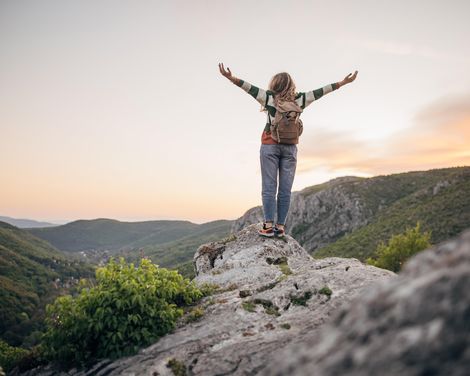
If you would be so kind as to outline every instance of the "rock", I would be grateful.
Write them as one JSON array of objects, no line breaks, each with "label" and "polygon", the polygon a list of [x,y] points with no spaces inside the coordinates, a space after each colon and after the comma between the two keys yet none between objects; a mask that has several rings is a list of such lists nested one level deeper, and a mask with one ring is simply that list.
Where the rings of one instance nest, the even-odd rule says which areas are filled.
[{"label": "rock", "polygon": [[[203,317],[197,321],[183,325],[151,346],[141,350],[137,355],[110,362],[106,360],[86,371],[69,373],[76,375],[172,375],[172,370],[166,366],[170,363],[185,367],[189,375],[239,375],[256,374],[274,361],[273,353],[289,344],[301,342],[307,337],[315,336],[319,328],[347,302],[362,292],[364,287],[374,283],[392,278],[394,273],[363,264],[355,259],[332,258],[315,260],[291,237],[287,236],[286,240],[261,238],[257,232],[259,225],[252,225],[235,234],[231,241],[210,243],[200,247],[194,257],[197,273],[196,282],[200,284],[209,283],[220,286],[219,292],[203,300],[199,306],[205,311]],[[37,369],[31,375],[42,375]]]},{"label": "rock", "polygon": [[446,181],[439,181],[433,188],[433,193],[432,191],[433,196],[437,195],[441,190],[450,186],[451,184],[450,182],[445,180]]},{"label": "rock", "polygon": [[312,260],[311,256],[290,236],[286,236],[286,240],[262,238],[257,233],[258,225],[251,225],[237,233],[233,240],[225,243],[215,242],[200,246],[194,256],[194,264],[196,272],[196,282],[200,284],[209,283],[216,284],[222,288],[236,285],[237,289],[247,288],[253,289],[273,282],[284,274],[279,268],[272,265],[275,260],[282,258],[292,269]]},{"label": "rock", "polygon": [[324,326],[320,332],[304,336],[304,342],[291,345],[276,353],[270,366],[263,370],[262,375],[361,375],[468,375],[470,368],[470,285],[470,231],[466,231],[457,239],[446,242],[419,254],[408,262],[398,277],[370,287],[343,308],[330,324]]}]

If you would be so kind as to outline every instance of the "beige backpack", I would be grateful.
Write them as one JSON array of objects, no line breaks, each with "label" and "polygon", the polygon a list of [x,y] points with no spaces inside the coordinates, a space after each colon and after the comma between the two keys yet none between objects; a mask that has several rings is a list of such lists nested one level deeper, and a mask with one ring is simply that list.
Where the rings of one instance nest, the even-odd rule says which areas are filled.
[{"label": "beige backpack", "polygon": [[270,117],[270,126],[271,136],[277,143],[286,144],[298,144],[299,138],[303,131],[303,126],[300,115],[303,111],[299,105],[295,102],[280,100],[275,97],[274,100],[274,105],[276,109],[276,113],[272,123]]}]

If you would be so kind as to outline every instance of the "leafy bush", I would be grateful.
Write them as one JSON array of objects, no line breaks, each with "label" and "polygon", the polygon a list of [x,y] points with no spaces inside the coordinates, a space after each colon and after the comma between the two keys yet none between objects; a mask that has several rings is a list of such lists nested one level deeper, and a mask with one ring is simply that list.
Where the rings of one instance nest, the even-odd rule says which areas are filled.
[{"label": "leafy bush", "polygon": [[133,263],[127,264],[121,256],[118,263],[113,259],[104,267],[96,269],[96,286],[90,287],[82,286],[77,297],[66,296],[58,297],[53,304],[47,306],[46,324],[48,328],[44,338],[44,355],[49,359],[61,362],[84,364],[85,362],[107,357],[114,358],[135,353],[139,347],[150,344],[173,329],[177,319],[183,315],[182,307],[194,302],[202,297],[201,291],[175,271],[160,268],[147,259],[142,259],[139,267],[135,267]]},{"label": "leafy bush", "polygon": [[188,323],[196,321],[203,317],[205,312],[203,308],[199,307],[195,307],[188,312],[185,317],[185,322]]},{"label": "leafy bush", "polygon": [[396,272],[400,270],[405,261],[417,253],[429,247],[431,234],[428,232],[421,232],[420,223],[418,222],[415,228],[409,228],[402,234],[395,235],[391,237],[387,245],[383,243],[379,244],[376,252],[377,258],[375,259],[369,258],[366,263]]},{"label": "leafy bush", "polygon": [[16,365],[19,360],[25,356],[29,352],[25,349],[11,346],[4,341],[0,340],[0,367],[4,369],[7,372]]},{"label": "leafy bush", "polygon": [[174,358],[173,358],[169,360],[167,364],[167,368],[170,368],[175,376],[186,376],[186,367],[183,362],[180,361]]},{"label": "leafy bush", "polygon": [[328,286],[325,286],[321,288],[318,292],[320,294],[326,295],[328,298],[328,300],[331,296],[333,292],[332,291]]}]

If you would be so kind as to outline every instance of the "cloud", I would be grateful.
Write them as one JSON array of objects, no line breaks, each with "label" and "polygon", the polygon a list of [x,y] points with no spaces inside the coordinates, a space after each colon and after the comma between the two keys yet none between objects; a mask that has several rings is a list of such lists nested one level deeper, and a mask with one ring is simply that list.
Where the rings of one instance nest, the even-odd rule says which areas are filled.
[{"label": "cloud", "polygon": [[308,140],[302,140],[301,156],[298,169],[299,173],[310,171],[316,169],[327,169],[333,172],[344,170],[357,171],[357,174],[368,175],[373,175],[425,169],[465,165],[470,165],[470,95],[448,98],[430,104],[417,113],[413,119],[413,125],[409,128],[401,131],[389,138],[381,141],[367,142],[358,140],[349,134],[324,130],[318,130]]},{"label": "cloud", "polygon": [[347,166],[362,164],[361,162],[370,158],[366,150],[374,149],[372,145],[368,145],[364,142],[353,138],[350,134],[318,128],[311,133],[311,135],[307,138],[302,139],[301,153],[301,157],[298,164],[297,171],[301,173],[318,167],[327,168],[334,170],[341,169]]}]

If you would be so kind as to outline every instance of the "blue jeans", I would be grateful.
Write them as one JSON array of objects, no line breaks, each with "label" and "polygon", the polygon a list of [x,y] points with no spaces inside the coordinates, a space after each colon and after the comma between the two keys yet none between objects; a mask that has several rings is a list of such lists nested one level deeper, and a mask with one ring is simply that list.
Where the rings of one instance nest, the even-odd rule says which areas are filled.
[{"label": "blue jeans", "polygon": [[[260,156],[262,180],[262,197],[264,216],[265,222],[274,222],[276,203],[277,202],[277,224],[285,224],[290,204],[291,192],[295,174],[297,161],[297,145],[278,144],[270,145],[262,144],[260,150]],[[279,188],[277,183],[278,179],[279,174]]]}]

